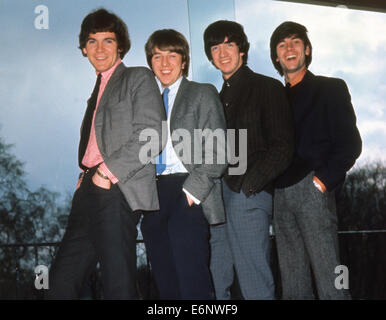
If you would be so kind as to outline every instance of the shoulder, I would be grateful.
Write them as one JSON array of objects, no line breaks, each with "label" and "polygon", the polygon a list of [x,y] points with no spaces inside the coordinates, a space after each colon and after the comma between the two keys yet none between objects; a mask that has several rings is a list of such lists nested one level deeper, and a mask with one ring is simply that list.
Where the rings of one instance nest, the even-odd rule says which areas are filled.
[{"label": "shoulder", "polygon": [[282,90],[283,89],[284,89],[283,83],[277,79],[261,74],[251,71],[250,75],[249,73],[249,78],[256,84],[260,86],[265,87]]},{"label": "shoulder", "polygon": [[315,90],[320,93],[320,99],[324,100],[331,108],[335,108],[336,105],[341,104],[348,104],[351,100],[351,96],[347,85],[345,81],[339,78],[329,77],[319,75],[314,77],[314,84]]},{"label": "shoulder", "polygon": [[207,83],[201,83],[185,79],[186,81],[187,88],[191,94],[210,95],[216,95],[217,97],[218,93],[216,88],[214,85]]},{"label": "shoulder", "polygon": [[140,66],[132,67],[128,67],[124,66],[123,75],[127,77],[154,77],[154,75],[152,71],[149,68]]},{"label": "shoulder", "polygon": [[323,89],[328,90],[334,92],[342,90],[348,90],[347,87],[346,83],[343,79],[318,75],[317,74],[314,78],[315,83]]},{"label": "shoulder", "polygon": [[126,88],[130,88],[133,90],[144,88],[153,87],[158,87],[156,83],[154,74],[149,68],[138,66],[140,67],[124,67],[124,68],[120,70],[121,74],[119,76],[120,81],[119,82],[119,86]]}]

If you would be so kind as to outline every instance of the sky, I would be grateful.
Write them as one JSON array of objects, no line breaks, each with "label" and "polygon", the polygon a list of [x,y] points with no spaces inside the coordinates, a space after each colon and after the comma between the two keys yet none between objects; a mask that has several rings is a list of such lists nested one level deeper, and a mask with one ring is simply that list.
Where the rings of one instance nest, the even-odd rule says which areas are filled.
[{"label": "sky", "polygon": [[[146,65],[144,44],[153,31],[164,28],[173,28],[184,34],[191,44],[191,69],[189,78],[201,82],[210,82],[220,89],[222,82],[221,75],[206,58],[203,49],[202,34],[207,25],[219,19],[235,20],[242,24],[251,44],[248,64],[255,71],[282,80],[272,65],[269,55],[269,39],[274,29],[282,22],[288,20],[299,22],[307,27],[313,47],[313,60],[309,69],[315,74],[344,78],[349,88],[363,142],[363,152],[356,165],[379,159],[386,160],[386,83],[382,78],[386,71],[386,35],[384,31],[386,24],[386,14],[371,12],[265,0],[103,0],[62,1],[58,0],[0,0],[0,23],[2,48],[0,52],[0,135],[6,143],[14,144],[13,152],[25,165],[27,182],[32,190],[44,186],[63,195],[73,193],[79,171],[77,164],[77,152],[80,126],[89,96],[95,82],[95,73],[78,48],[78,36],[83,18],[93,9],[103,6],[119,15],[127,23],[133,47],[123,60],[127,66]],[[48,7],[48,29],[36,29],[34,20],[40,15],[34,11],[39,4]]]},{"label": "sky", "polygon": [[293,21],[306,25],[313,48],[313,58],[309,69],[315,74],[340,78],[346,81],[351,95],[352,101],[357,117],[357,123],[363,142],[363,151],[357,162],[358,166],[379,159],[386,160],[386,82],[384,78],[386,71],[386,35],[384,31],[386,26],[386,14],[382,13],[302,4],[289,3],[266,0],[253,1],[249,0],[236,0],[236,20],[244,25],[251,44],[249,63],[250,67],[258,72],[280,79],[279,75],[272,66],[269,50],[269,39],[274,29],[281,23],[285,21]]}]

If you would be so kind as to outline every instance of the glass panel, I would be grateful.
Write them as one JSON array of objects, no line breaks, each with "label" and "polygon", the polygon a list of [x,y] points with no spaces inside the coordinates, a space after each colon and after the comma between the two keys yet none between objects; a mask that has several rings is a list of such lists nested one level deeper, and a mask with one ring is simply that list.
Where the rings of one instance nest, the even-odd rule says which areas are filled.
[{"label": "glass panel", "polygon": [[309,32],[309,37],[313,47],[313,59],[309,69],[315,74],[342,78],[348,85],[357,117],[358,125],[363,141],[363,151],[356,165],[361,165],[369,161],[379,159],[386,160],[386,90],[384,76],[386,69],[386,36],[384,29],[386,22],[386,14],[384,13],[328,7],[268,0],[235,0],[235,8],[236,20],[243,25],[251,45],[249,53],[249,65],[254,71],[274,77],[283,81],[272,65],[269,46],[270,37],[275,28],[281,23],[288,20],[297,22],[306,26]]},{"label": "glass panel", "polygon": [[141,65],[147,66],[144,50],[146,40],[154,30],[165,28],[175,28],[189,38],[189,23],[187,2],[178,0],[159,1],[153,0],[137,0],[125,1],[119,0],[89,1],[53,1],[46,4],[48,11],[48,29],[36,29],[44,25],[42,19],[41,2],[26,0],[21,1],[4,0],[0,1],[0,26],[1,30],[0,71],[1,76],[0,97],[0,135],[6,143],[15,145],[11,151],[17,158],[25,163],[26,179],[32,191],[44,184],[50,190],[63,194],[67,193],[72,194],[75,189],[78,174],[77,155],[80,127],[88,99],[95,83],[95,74],[90,64],[77,48],[81,22],[89,12],[102,6],[118,15],[126,22],[132,42],[132,48],[124,59],[124,63],[129,66]]},{"label": "glass panel", "polygon": [[206,82],[214,84],[219,89],[221,89],[222,81],[221,74],[208,60],[205,54],[203,39],[203,33],[208,25],[218,20],[235,20],[234,7],[234,0],[215,0],[211,1],[203,0],[189,0],[188,2],[191,43],[192,69],[192,75],[194,80],[200,82]]}]

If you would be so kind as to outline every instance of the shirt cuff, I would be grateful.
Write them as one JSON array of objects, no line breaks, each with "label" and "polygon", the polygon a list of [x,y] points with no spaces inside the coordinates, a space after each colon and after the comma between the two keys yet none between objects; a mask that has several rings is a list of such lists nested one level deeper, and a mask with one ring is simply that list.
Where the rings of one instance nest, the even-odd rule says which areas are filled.
[{"label": "shirt cuff", "polygon": [[192,195],[184,188],[182,189],[188,196],[189,194],[189,196],[193,201],[196,205],[198,205],[202,202],[196,198]]},{"label": "shirt cuff", "polygon": [[107,167],[105,163],[103,161],[99,166],[99,170],[108,177],[112,184],[116,184],[119,180],[115,177]]}]

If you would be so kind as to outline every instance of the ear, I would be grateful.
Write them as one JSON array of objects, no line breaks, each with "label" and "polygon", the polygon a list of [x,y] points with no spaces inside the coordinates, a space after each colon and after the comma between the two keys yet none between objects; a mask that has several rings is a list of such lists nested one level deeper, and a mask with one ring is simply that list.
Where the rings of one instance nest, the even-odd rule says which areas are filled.
[{"label": "ear", "polygon": [[306,56],[310,55],[310,49],[309,45],[307,45],[305,51],[305,55],[308,55]]},{"label": "ear", "polygon": [[184,69],[186,64],[186,62],[183,62],[182,65],[181,69]]},{"label": "ear", "polygon": [[86,48],[82,48],[82,51],[84,55],[87,55],[87,51]]},{"label": "ear", "polygon": [[240,56],[244,56],[246,54],[244,52],[240,52]]},{"label": "ear", "polygon": [[279,58],[277,56],[276,61],[277,62],[279,62]]}]

